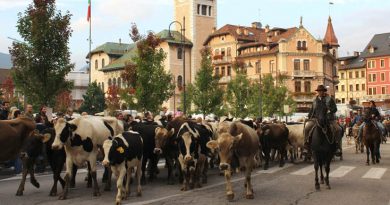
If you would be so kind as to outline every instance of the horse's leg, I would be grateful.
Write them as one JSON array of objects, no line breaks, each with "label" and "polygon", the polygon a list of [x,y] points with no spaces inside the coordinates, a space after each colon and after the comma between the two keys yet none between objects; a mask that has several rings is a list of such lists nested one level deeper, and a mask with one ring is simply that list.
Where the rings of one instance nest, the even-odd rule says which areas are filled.
[{"label": "horse's leg", "polygon": [[313,153],[314,162],[315,176],[315,188],[317,191],[320,190],[320,186],[318,176],[318,171],[319,167],[318,160],[316,154],[317,153]]},{"label": "horse's leg", "polygon": [[[327,188],[327,189],[331,189],[329,182],[329,175],[330,169],[331,157],[329,157],[325,163],[325,173],[326,171],[325,181]],[[330,152],[329,155],[331,156]]]},{"label": "horse's leg", "polygon": [[370,145],[371,157],[372,163],[375,164],[376,164],[376,162],[375,158],[377,150],[376,149],[375,143],[374,143]]},{"label": "horse's leg", "polygon": [[323,170],[323,166],[324,164],[322,160],[319,164],[320,170],[320,181],[321,179],[320,183],[323,184],[324,184],[324,179]]},{"label": "horse's leg", "polygon": [[367,156],[366,165],[369,165],[370,164],[369,157],[370,152],[369,148],[370,147],[366,145],[366,154]]}]

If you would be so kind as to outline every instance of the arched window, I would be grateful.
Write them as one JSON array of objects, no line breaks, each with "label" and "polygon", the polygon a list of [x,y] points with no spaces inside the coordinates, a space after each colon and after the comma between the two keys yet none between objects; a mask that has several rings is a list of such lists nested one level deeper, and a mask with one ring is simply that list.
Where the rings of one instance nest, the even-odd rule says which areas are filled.
[{"label": "arched window", "polygon": [[95,68],[97,71],[98,67],[98,60],[96,58],[95,63]]},{"label": "arched window", "polygon": [[108,81],[108,86],[111,86],[112,85],[112,81],[110,77]]},{"label": "arched window", "polygon": [[99,81],[98,86],[100,89],[101,87],[101,83]]},{"label": "arched window", "polygon": [[177,52],[177,58],[179,59],[183,59],[183,51],[182,53],[183,49],[180,47],[178,47]]},{"label": "arched window", "polygon": [[118,88],[121,88],[121,78],[118,78],[117,80],[118,84]]},{"label": "arched window", "polygon": [[116,86],[116,78],[113,78],[113,86]]},{"label": "arched window", "polygon": [[302,41],[302,48],[306,48],[306,41]]},{"label": "arched window", "polygon": [[297,44],[297,49],[299,50],[302,46],[301,41],[298,41]]},{"label": "arched window", "polygon": [[180,91],[183,87],[183,79],[181,75],[180,74],[177,78],[177,85]]},{"label": "arched window", "polygon": [[103,57],[102,62],[102,69],[105,65],[105,59]]}]

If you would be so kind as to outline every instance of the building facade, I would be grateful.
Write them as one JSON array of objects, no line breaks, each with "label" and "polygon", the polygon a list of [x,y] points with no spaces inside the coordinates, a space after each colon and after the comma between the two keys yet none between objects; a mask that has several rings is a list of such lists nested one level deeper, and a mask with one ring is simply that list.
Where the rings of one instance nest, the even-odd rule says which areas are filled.
[{"label": "building facade", "polygon": [[327,31],[324,39],[319,40],[314,38],[306,28],[302,25],[302,19],[299,27],[285,28],[271,28],[267,25],[264,29],[259,22],[254,22],[251,27],[247,27],[232,25],[226,25],[212,33],[207,39],[204,45],[210,47],[213,52],[213,58],[214,72],[222,77],[220,83],[224,84],[228,83],[235,73],[232,69],[234,61],[238,60],[244,63],[244,67],[249,78],[255,80],[260,79],[260,75],[271,74],[275,78],[281,75],[287,76],[284,82],[297,104],[298,111],[308,111],[311,107],[312,102],[315,96],[315,88],[321,84],[328,87],[328,93],[333,96],[335,95],[335,87],[338,82],[336,74],[337,51],[339,46],[333,28],[330,17],[329,18]]},{"label": "building facade", "polygon": [[373,100],[377,102],[377,106],[390,107],[390,45],[390,33],[385,33],[381,34],[376,34],[371,40],[363,52],[362,57],[364,57],[366,61],[366,67],[367,73],[366,77],[367,85],[367,95],[365,99],[366,101]]},{"label": "building facade", "polygon": [[84,100],[83,95],[85,95],[88,87],[89,80],[89,76],[88,72],[84,71],[72,71],[66,76],[66,80],[74,82],[73,83],[73,88],[71,91],[72,100],[71,104],[72,108],[77,109],[80,107]]},{"label": "building facade", "polygon": [[354,104],[361,105],[361,104],[366,96],[366,62],[364,58],[362,58],[360,52],[354,52],[354,55],[352,56],[343,57],[338,59],[338,71],[339,83],[336,87],[336,103],[347,104]]}]

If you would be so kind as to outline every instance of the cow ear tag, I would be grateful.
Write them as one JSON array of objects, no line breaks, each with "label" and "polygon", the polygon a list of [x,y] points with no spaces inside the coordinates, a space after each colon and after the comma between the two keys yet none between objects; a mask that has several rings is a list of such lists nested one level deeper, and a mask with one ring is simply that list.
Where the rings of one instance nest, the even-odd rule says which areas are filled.
[{"label": "cow ear tag", "polygon": [[116,149],[119,153],[123,154],[124,152],[124,151],[123,147],[119,147]]}]

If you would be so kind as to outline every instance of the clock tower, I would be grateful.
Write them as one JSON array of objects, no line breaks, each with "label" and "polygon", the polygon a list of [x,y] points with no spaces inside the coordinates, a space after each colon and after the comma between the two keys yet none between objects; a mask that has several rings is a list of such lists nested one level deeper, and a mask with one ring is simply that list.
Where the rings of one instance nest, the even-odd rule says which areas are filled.
[{"label": "clock tower", "polygon": [[[201,60],[201,56],[200,51],[203,47],[203,44],[208,36],[212,33],[213,28],[217,27],[217,0],[174,0],[174,20],[180,22],[183,26],[183,17],[185,17],[185,37],[193,43],[193,46],[191,50],[191,59],[187,59],[191,61],[191,67],[186,69],[186,82],[194,82],[197,71],[200,69]],[[176,30],[180,32],[180,25],[176,24]]]}]

